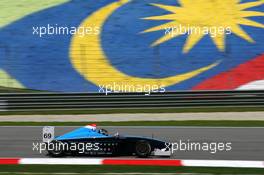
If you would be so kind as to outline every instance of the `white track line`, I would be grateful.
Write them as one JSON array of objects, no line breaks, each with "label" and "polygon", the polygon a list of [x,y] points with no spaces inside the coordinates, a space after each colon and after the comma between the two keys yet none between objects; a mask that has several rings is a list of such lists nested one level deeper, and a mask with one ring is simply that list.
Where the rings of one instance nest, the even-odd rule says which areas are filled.
[{"label": "white track line", "polygon": [[[221,127],[215,126],[217,127],[211,126],[197,127],[195,126],[160,126],[97,126],[100,127],[108,128],[119,129],[264,129],[264,127],[229,127]],[[1,129],[1,127],[4,128],[43,128],[44,124],[43,126],[0,126]],[[54,126],[57,128],[74,128],[81,127],[83,126]]]},{"label": "white track line", "polygon": [[23,158],[19,160],[19,164],[23,164],[38,165],[42,164],[47,165],[102,165],[103,163],[103,159],[99,159],[93,158],[95,159],[79,158],[73,158],[69,159],[61,158],[57,158],[53,159],[49,158]]}]

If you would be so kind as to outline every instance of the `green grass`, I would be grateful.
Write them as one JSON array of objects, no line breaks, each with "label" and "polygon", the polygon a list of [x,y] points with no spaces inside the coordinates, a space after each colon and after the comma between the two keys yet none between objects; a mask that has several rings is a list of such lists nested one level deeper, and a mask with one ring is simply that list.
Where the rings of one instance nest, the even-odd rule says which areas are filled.
[{"label": "green grass", "polygon": [[32,173],[36,172],[40,173],[57,173],[61,172],[74,173],[72,172],[79,173],[110,173],[108,172],[115,173],[125,173],[123,172],[130,173],[138,172],[149,173],[199,173],[204,174],[208,173],[213,174],[264,174],[264,169],[252,169],[246,168],[242,169],[236,168],[203,168],[181,167],[174,167],[140,166],[76,166],[66,165],[68,166],[58,165],[0,165],[0,172],[32,172]]},{"label": "green grass", "polygon": [[196,113],[205,112],[209,113],[218,112],[251,112],[264,111],[264,107],[216,107],[208,108],[204,107],[206,108],[174,108],[154,109],[111,109],[83,110],[73,110],[55,111],[57,110],[49,111],[44,111],[16,112],[0,112],[0,115],[48,115],[48,114],[52,115],[56,115],[77,114],[106,114],[127,113],[132,113],[130,114],[139,113]]},{"label": "green grass", "polygon": [[204,121],[198,121],[195,120],[191,121],[139,121],[119,122],[0,122],[0,126],[84,126],[91,123],[95,123],[99,126],[195,126],[204,127],[208,126],[215,127],[264,127],[264,121],[221,121],[223,120],[217,121],[212,121],[208,120]]}]

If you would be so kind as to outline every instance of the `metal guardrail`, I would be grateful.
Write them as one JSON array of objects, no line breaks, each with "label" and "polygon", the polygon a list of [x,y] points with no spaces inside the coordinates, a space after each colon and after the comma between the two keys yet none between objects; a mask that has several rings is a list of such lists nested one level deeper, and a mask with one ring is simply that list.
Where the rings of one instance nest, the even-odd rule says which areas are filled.
[{"label": "metal guardrail", "polygon": [[264,107],[264,90],[262,91],[191,91],[177,92],[155,93],[150,95],[146,95],[142,93],[116,93],[105,95],[106,94],[90,93],[17,93],[13,94],[5,93],[0,94],[0,111],[42,111],[65,110],[76,110],[105,109],[117,109],[124,108],[122,109],[145,108],[186,108],[219,107],[231,106],[238,107]]}]

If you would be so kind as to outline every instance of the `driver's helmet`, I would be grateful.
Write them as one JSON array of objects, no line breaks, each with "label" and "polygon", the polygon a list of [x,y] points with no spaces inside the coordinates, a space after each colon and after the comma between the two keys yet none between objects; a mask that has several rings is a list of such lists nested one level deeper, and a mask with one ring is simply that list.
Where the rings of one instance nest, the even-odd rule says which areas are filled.
[{"label": "driver's helmet", "polygon": [[107,136],[108,135],[108,131],[104,129],[99,129],[98,132],[99,133]]}]

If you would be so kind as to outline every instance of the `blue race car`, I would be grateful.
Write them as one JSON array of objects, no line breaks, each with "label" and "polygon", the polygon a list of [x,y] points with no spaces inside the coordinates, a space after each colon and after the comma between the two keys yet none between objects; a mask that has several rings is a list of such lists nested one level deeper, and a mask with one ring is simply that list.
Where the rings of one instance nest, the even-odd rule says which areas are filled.
[{"label": "blue race car", "polygon": [[65,134],[54,139],[48,142],[46,146],[46,150],[48,151],[48,155],[52,157],[75,156],[133,156],[142,157],[146,158],[152,155],[165,156],[170,156],[170,145],[166,142],[155,139],[136,136],[126,136],[117,134],[113,135],[108,134],[107,130],[103,129],[97,129],[96,125],[88,125]]}]

